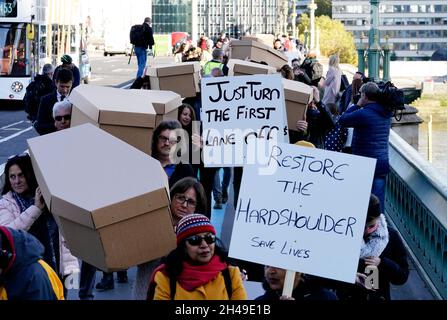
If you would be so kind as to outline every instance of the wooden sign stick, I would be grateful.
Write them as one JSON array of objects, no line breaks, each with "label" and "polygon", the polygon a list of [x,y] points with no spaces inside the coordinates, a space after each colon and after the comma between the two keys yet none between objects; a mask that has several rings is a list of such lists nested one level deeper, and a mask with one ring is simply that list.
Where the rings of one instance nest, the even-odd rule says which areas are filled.
[{"label": "wooden sign stick", "polygon": [[282,294],[283,296],[292,297],[293,288],[294,286],[295,274],[297,274],[293,271],[289,270],[287,270],[286,275],[284,281],[283,291]]}]

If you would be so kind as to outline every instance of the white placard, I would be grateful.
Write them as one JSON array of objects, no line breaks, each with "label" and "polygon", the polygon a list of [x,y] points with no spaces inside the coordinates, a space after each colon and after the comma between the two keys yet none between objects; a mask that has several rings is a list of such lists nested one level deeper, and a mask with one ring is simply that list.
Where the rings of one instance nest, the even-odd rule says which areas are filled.
[{"label": "white placard", "polygon": [[202,107],[201,116],[203,128],[202,138],[203,142],[203,160],[206,167],[232,167],[258,163],[263,164],[267,160],[269,145],[289,141],[287,123],[283,85],[280,74],[262,75],[229,77],[209,78],[203,78],[201,83],[202,101]]},{"label": "white placard", "polygon": [[376,159],[369,158],[287,144],[280,144],[272,148],[268,161],[274,174],[266,175],[259,175],[257,166],[245,166],[241,186],[229,251],[231,257],[300,272],[353,283],[355,279],[374,172]]}]

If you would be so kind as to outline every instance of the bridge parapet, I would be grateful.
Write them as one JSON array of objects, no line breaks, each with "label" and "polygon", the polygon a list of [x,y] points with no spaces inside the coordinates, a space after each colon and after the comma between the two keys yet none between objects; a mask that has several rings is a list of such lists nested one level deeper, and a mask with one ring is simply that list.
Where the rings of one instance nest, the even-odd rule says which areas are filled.
[{"label": "bridge parapet", "polygon": [[428,283],[433,291],[434,295],[442,299],[447,299],[447,179],[434,169],[430,163],[421,157],[421,155],[392,130],[390,136],[390,159],[391,171],[387,180],[387,185],[385,209],[387,214],[399,230],[420,266]]}]

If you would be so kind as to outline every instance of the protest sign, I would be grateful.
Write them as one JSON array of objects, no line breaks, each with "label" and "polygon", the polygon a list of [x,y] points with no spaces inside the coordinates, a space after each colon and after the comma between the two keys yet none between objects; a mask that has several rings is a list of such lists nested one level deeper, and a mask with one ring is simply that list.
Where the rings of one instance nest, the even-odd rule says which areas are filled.
[{"label": "protest sign", "polygon": [[369,158],[287,144],[279,144],[272,147],[269,158],[269,166],[276,167],[272,175],[259,175],[257,165],[244,166],[244,170],[232,234],[229,253],[231,257],[286,269],[353,283],[355,279],[374,172],[376,160]]},{"label": "protest sign", "polygon": [[277,75],[264,75],[212,78],[202,78],[202,107],[201,118],[203,125],[203,159],[206,167],[226,167],[241,166],[248,163],[254,164],[263,159],[267,162],[269,145],[289,141],[287,123],[285,112],[285,103],[283,86],[281,76]]}]

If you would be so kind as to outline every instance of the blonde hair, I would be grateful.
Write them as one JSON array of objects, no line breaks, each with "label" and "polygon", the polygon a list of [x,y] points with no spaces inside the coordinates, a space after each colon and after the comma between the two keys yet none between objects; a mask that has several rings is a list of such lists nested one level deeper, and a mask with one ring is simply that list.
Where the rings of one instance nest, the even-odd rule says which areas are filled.
[{"label": "blonde hair", "polygon": [[335,68],[339,69],[339,58],[338,54],[334,54],[329,57],[329,66],[331,66]]}]

